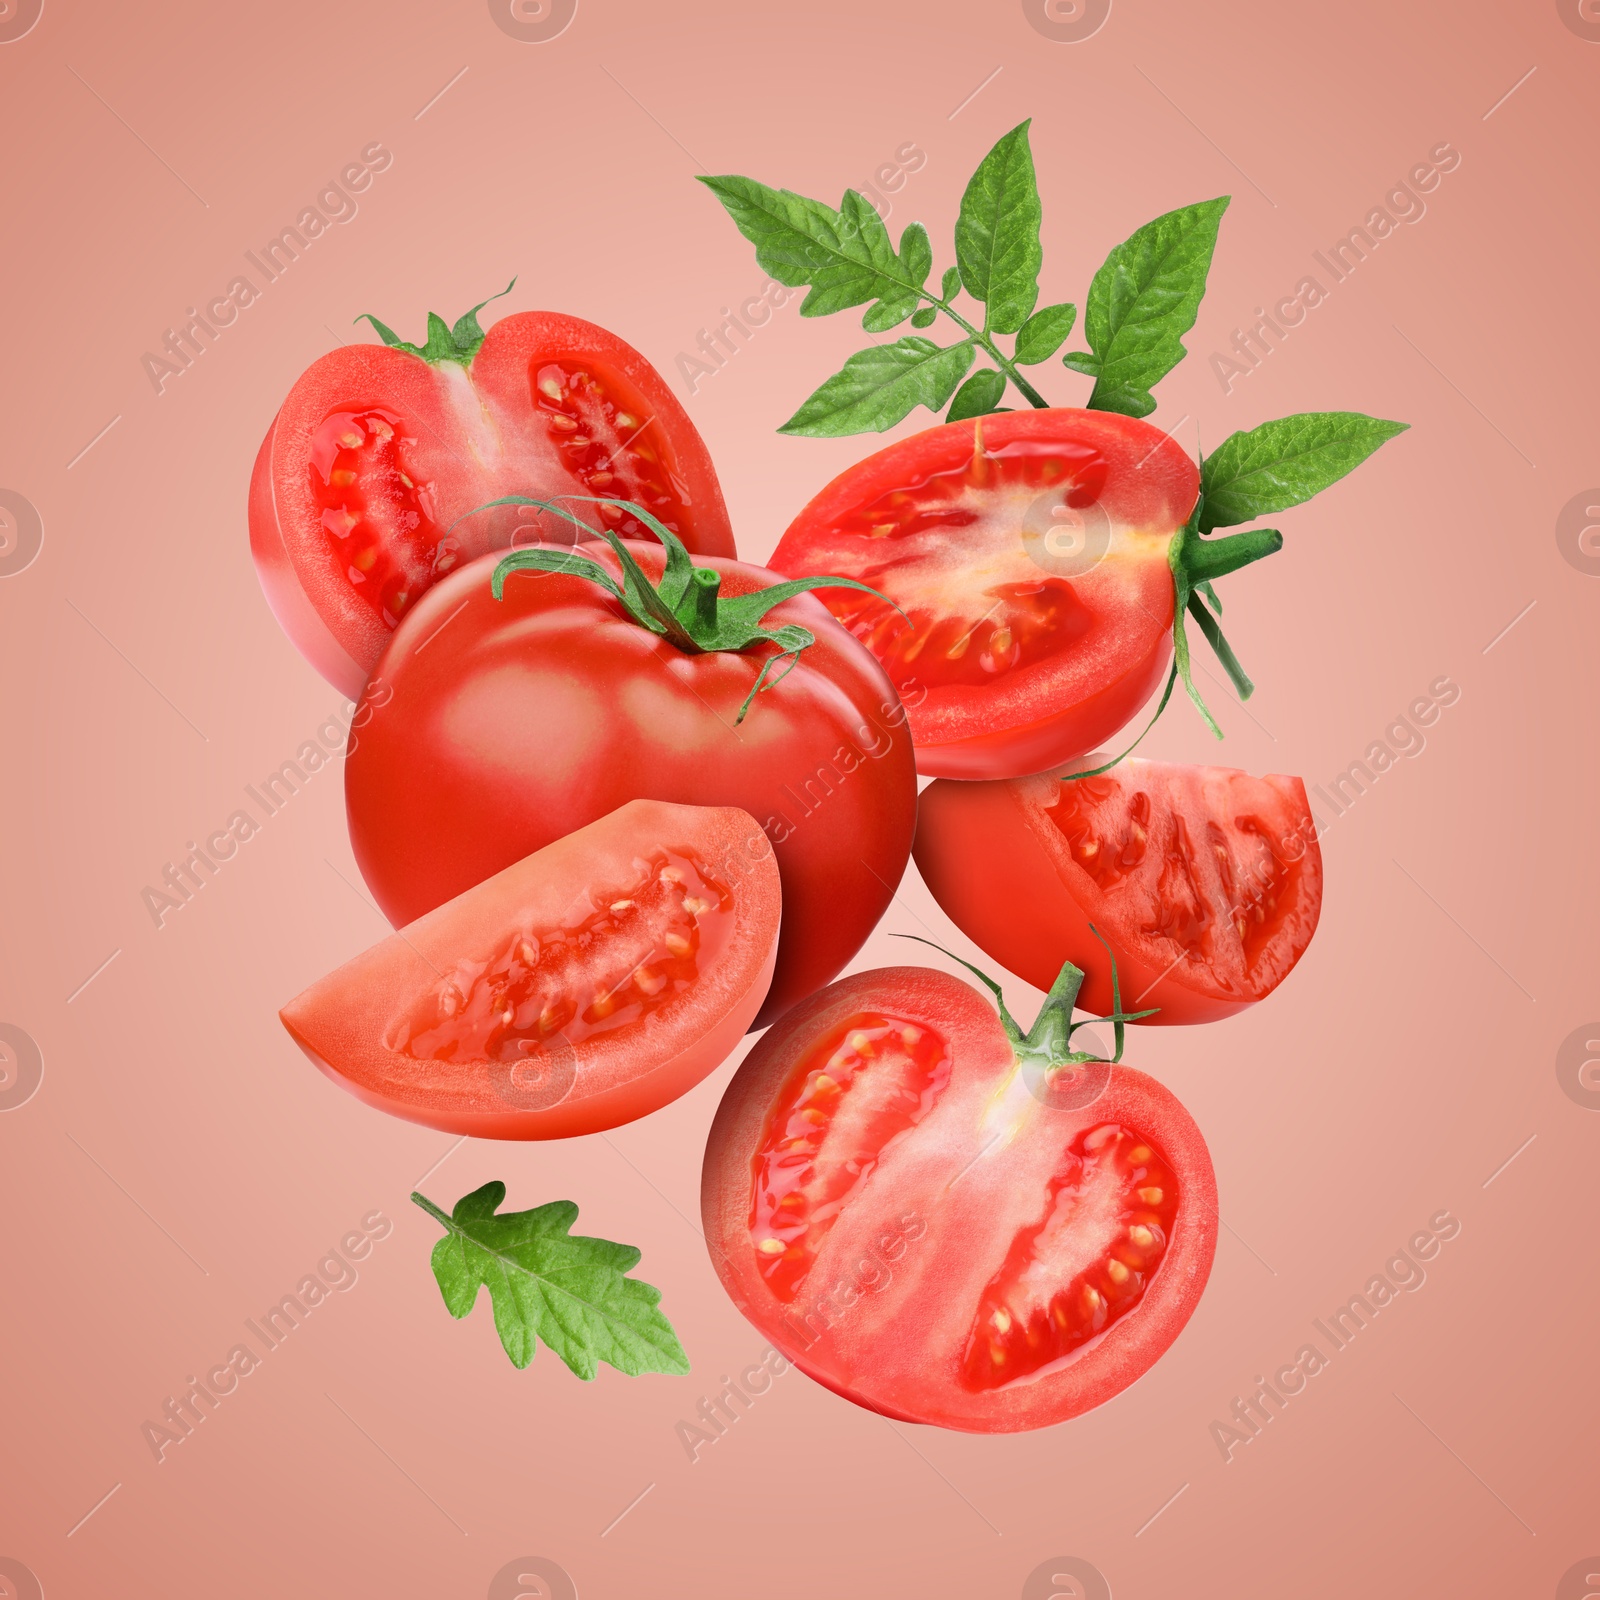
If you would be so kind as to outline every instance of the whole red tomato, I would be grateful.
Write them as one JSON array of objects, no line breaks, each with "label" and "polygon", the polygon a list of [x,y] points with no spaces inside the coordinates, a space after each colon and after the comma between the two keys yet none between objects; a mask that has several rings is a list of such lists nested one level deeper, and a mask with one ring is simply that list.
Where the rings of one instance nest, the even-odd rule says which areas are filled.
[{"label": "whole red tomato", "polygon": [[[908,706],[920,772],[952,778],[1002,778],[1037,772],[1082,754],[1118,732],[1159,685],[1171,659],[1175,588],[1169,549],[1195,506],[1200,481],[1194,464],[1172,437],[1143,421],[1103,411],[1056,408],[997,415],[935,427],[880,450],[830,482],[795,518],[771,560],[783,574],[834,573],[858,578],[897,604],[840,590],[824,602],[879,658]],[[1207,559],[1216,553],[1203,542],[1192,547]]]},{"label": "whole red tomato", "polygon": [[909,856],[917,809],[914,760],[903,709],[883,670],[804,589],[818,580],[782,584],[764,569],[713,556],[696,567],[668,531],[661,546],[631,541],[514,552],[497,599],[499,557],[487,556],[436,584],[394,632],[364,696],[374,707],[351,746],[345,769],[348,818],[356,860],[379,905],[398,927],[513,862],[635,798],[740,808],[752,814],[771,840],[782,880],[783,918],[772,987],[755,1025],[762,1026],[837,974],[859,948],[889,903]]},{"label": "whole red tomato", "polygon": [[1070,1014],[1082,972],[1067,965],[1028,1034],[957,978],[926,968],[892,968],[851,975],[797,1006],[752,1049],[730,1083],[711,1129],[703,1170],[702,1209],[707,1245],[726,1290],[762,1335],[812,1377],[862,1406],[906,1420],[983,1433],[1035,1429],[1078,1415],[1128,1387],[1162,1355],[1194,1312],[1211,1267],[1217,1230],[1215,1174],[1202,1136],[1180,1102],[1150,1076],[1072,1049]]},{"label": "whole red tomato", "polygon": [[[532,311],[503,318],[485,336],[476,320],[481,304],[451,326],[431,315],[426,345],[407,344],[373,318],[385,345],[351,344],[318,358],[296,382],[267,432],[255,465],[248,502],[251,544],[260,581],[280,622],[305,657],[349,698],[355,699],[391,633],[435,582],[489,549],[505,548],[530,521],[546,539],[571,540],[573,530],[558,517],[508,507],[458,523],[478,506],[510,494],[617,496],[642,504],[696,552],[732,557],[734,544],[720,488],[704,444],[671,390],[643,356],[606,330],[572,316]],[[594,532],[612,527],[634,538],[651,536],[642,520],[613,506],[595,507]]]}]

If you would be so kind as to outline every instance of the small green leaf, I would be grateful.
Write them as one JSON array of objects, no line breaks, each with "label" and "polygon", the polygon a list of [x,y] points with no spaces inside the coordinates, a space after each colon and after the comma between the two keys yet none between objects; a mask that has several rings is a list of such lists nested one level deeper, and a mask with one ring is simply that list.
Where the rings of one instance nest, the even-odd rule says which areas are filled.
[{"label": "small green leaf", "polygon": [[1072,330],[1076,317],[1076,306],[1069,303],[1044,307],[1030,316],[1017,333],[1013,358],[1018,365],[1041,364],[1055,354]]},{"label": "small green leaf", "polygon": [[952,299],[961,286],[961,275],[958,267],[952,267],[947,269],[943,276],[941,286],[941,298],[947,302]]},{"label": "small green leaf", "polygon": [[910,319],[913,326],[919,328],[925,328],[932,325],[936,319],[938,314],[937,308],[931,305],[924,305],[921,309],[917,310]]},{"label": "small green leaf", "polygon": [[1007,378],[999,369],[985,367],[973,372],[957,392],[946,417],[947,422],[956,422],[992,413],[1005,391]]},{"label": "small green leaf", "polygon": [[1220,221],[1230,197],[1224,197],[1171,211],[1141,228],[1113,250],[1092,281],[1086,304],[1084,333],[1093,353],[1075,352],[1064,358],[1065,365],[1097,378],[1089,406],[1137,417],[1147,416],[1156,406],[1151,388],[1187,354],[1181,339],[1193,326],[1205,288]]},{"label": "small green leaf", "polygon": [[1408,425],[1351,412],[1303,413],[1264,423],[1251,430],[1233,433],[1201,465],[1203,508],[1199,525],[1202,531],[1252,520],[1302,503],[1358,467],[1387,440],[1406,430]]},{"label": "small green leaf", "polygon": [[581,1379],[594,1379],[601,1360],[632,1377],[647,1372],[686,1374],[690,1365],[673,1329],[658,1307],[661,1291],[628,1275],[642,1258],[634,1247],[569,1233],[579,1211],[571,1201],[557,1201],[522,1212],[496,1214],[506,1192],[503,1182],[490,1182],[459,1200],[450,1216],[416,1192],[411,1198],[448,1230],[431,1254],[433,1271],[450,1314],[462,1319],[471,1313],[481,1287],[489,1287],[495,1324],[505,1351],[516,1367],[525,1369],[542,1341]]},{"label": "small green leaf", "polygon": [[972,364],[975,353],[970,339],[943,349],[921,335],[907,335],[894,342],[865,350],[850,357],[842,370],[822,384],[778,431],[786,434],[819,437],[838,437],[867,432],[880,432],[894,426],[920,404],[932,410],[942,409]]},{"label": "small green leaf", "polygon": [[1039,233],[1042,211],[1028,139],[1029,122],[1025,121],[1002,137],[984,158],[965,190],[955,231],[955,246],[961,279],[969,293],[987,305],[987,327],[996,332],[1016,332],[1032,312],[1038,295],[1037,276],[1043,261]]}]

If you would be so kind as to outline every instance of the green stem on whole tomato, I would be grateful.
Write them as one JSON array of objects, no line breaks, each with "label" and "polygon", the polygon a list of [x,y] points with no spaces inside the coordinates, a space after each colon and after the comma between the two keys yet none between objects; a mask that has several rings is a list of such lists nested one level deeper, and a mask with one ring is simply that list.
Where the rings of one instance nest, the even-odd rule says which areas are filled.
[{"label": "green stem on whole tomato", "polygon": [[[827,574],[787,580],[740,596],[721,594],[721,576],[715,569],[696,567],[682,541],[653,515],[635,502],[607,497],[573,495],[561,498],[613,506],[639,519],[655,533],[665,552],[665,567],[659,583],[653,584],[623,540],[611,530],[598,530],[614,550],[623,571],[621,584],[602,564],[572,549],[539,546],[513,550],[500,561],[490,579],[493,598],[502,599],[506,577],[518,571],[536,571],[572,575],[600,585],[618,602],[633,622],[655,633],[689,656],[717,652],[741,653],[762,644],[775,644],[779,651],[766,661],[734,720],[741,723],[759,691],[776,684],[786,672],[771,676],[779,663],[788,660],[792,666],[817,637],[810,629],[795,623],[768,629],[761,624],[775,606],[801,593],[827,587],[850,587],[894,605],[885,595],[852,579]],[[468,515],[500,506],[536,507],[556,514],[590,537],[598,531],[556,502],[525,496],[508,496],[487,503]]]}]

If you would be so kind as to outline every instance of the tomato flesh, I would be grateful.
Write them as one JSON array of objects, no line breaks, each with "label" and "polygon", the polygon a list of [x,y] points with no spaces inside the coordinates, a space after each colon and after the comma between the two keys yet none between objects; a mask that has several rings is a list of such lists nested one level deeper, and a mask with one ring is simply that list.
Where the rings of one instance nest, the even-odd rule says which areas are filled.
[{"label": "tomato flesh", "polygon": [[850,1019],[817,1046],[774,1108],[756,1161],[751,1237],[761,1273],[778,1298],[792,1302],[808,1274],[827,1231],[858,1185],[866,1180],[886,1147],[925,1116],[950,1075],[949,1047],[938,1032],[901,1019],[867,1013]]},{"label": "tomato flesh", "polygon": [[1159,683],[1169,658],[1174,593],[1167,552],[1199,492],[1195,466],[1171,438],[1145,423],[1107,413],[1054,409],[998,415],[936,428],[883,449],[836,479],[801,512],[779,543],[772,565],[790,575],[826,572],[855,578],[884,594],[892,605],[842,589],[823,591],[824,602],[882,662],[910,712],[919,770],[938,776],[985,779],[1036,772],[1080,754],[1119,729]]},{"label": "tomato flesh", "polygon": [[1027,1377],[1064,1358],[1136,1308],[1159,1266],[1177,1215],[1179,1196],[1174,1175],[1141,1134],[1108,1122],[1081,1133],[1064,1151],[1061,1169],[1050,1180],[1043,1217],[1037,1226],[1017,1235],[1002,1268],[984,1292],[963,1359],[964,1380],[974,1389],[988,1389]]},{"label": "tomato flesh", "polygon": [[704,864],[672,850],[657,851],[634,882],[594,893],[595,909],[574,924],[518,928],[491,953],[459,962],[454,972],[431,985],[386,1042],[390,1048],[422,1061],[485,1060],[518,1061],[544,1050],[557,1035],[573,1046],[597,1033],[639,1033],[649,1018],[696,984],[702,956],[712,961],[731,933],[732,893]]},{"label": "tomato flesh", "polygon": [[721,494],[704,444],[669,388],[638,352],[595,325],[551,313],[520,313],[495,324],[470,362],[430,361],[395,348],[356,344],[325,355],[301,376],[275,418],[258,455],[250,492],[250,533],[258,575],[276,614],[304,655],[351,698],[356,698],[389,635],[434,584],[485,551],[534,541],[573,543],[575,528],[554,513],[515,507],[481,508],[509,496],[572,500],[568,509],[594,529],[609,527],[648,541],[655,534],[633,515],[584,501],[588,495],[632,500],[650,511],[695,553],[732,555],[734,546]]},{"label": "tomato flesh", "polygon": [[1128,1387],[1171,1345],[1199,1301],[1216,1245],[1216,1186],[1204,1140],[1180,1103],[1156,1081],[1126,1066],[1100,1063],[1085,1094],[1052,1092],[1063,1075],[1079,1088],[1077,1065],[1048,1066],[1019,1053],[988,1000],[960,979],[926,968],[891,968],[845,977],[788,1012],[750,1051],[726,1090],[707,1143],[701,1202],[712,1263],[737,1306],[776,1347],[818,1381],[859,1404],[892,1417],[978,1432],[1036,1429],[1075,1416]]},{"label": "tomato flesh", "polygon": [[1112,1008],[1111,987],[1093,927],[1118,955],[1124,1004],[1156,1008],[1155,1024],[1215,1020],[1258,1002],[1282,982],[1310,944],[1321,912],[1322,870],[1317,829],[1300,779],[1132,759],[1094,778],[1047,774],[1004,782],[929,785],[920,798],[916,858],[925,882],[948,915],[996,961],[1045,990],[1068,959],[1090,973],[1078,1003],[1103,1014]]},{"label": "tomato flesh", "polygon": [[746,1031],[770,985],[781,911],[781,888],[771,846],[748,812],[641,801],[629,803],[505,869],[407,926],[313,985],[282,1009],[282,1021],[309,1059],[342,1088],[393,1114],[444,1130],[481,1137],[535,1139],[591,1133],[640,1117],[677,1097],[722,1062]]}]

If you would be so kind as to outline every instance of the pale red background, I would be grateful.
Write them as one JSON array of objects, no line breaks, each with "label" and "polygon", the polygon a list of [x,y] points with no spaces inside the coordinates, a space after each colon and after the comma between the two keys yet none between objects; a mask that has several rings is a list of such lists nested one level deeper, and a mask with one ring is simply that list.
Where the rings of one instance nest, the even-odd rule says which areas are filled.
[{"label": "pale red background", "polygon": [[[0,1554],[28,1564],[48,1595],[483,1595],[504,1562],[540,1553],[592,1596],[1014,1596],[1047,1557],[1092,1560],[1118,1595],[1553,1595],[1562,1572],[1600,1547],[1594,1498],[1600,1117],[1560,1093],[1557,1045],[1599,1012],[1593,922],[1597,581],[1560,559],[1557,512],[1597,482],[1594,160],[1600,56],[1548,3],[1185,7],[1124,0],[1088,42],[1047,42],[1015,4],[583,5],[560,39],[517,43],[477,4],[93,7],[48,0],[37,28],[0,49],[6,248],[0,485],[29,496],[46,524],[40,559],[0,585],[5,760],[0,1019],[28,1029],[45,1054],[40,1092],[0,1120],[3,1275]],[[245,541],[245,489],[258,441],[295,375],[370,309],[409,335],[522,275],[504,309],[562,308],[615,328],[664,369],[763,275],[695,171],[742,172],[834,199],[911,140],[928,155],[893,207],[930,224],[942,270],[961,187],[990,142],[1028,114],[1045,200],[1045,294],[1080,302],[1105,249],[1162,209],[1234,193],[1189,361],[1160,388],[1158,418],[1191,445],[1291,410],[1354,407],[1414,424],[1353,479],[1283,519],[1285,553],[1226,584],[1231,634],[1262,687],[1247,713],[1204,677],[1229,735],[1219,750],[1181,704],[1150,742],[1162,754],[1330,779],[1441,673],[1463,689],[1417,759],[1404,762],[1326,834],[1327,906],[1311,954],[1272,1002],[1226,1025],[1138,1037],[1132,1058],[1174,1086],[1210,1139],[1227,1224],[1206,1298],[1174,1350],[1128,1393],[1069,1426],[1003,1439],[894,1427],[791,1374],[692,1466],[673,1426],[763,1346],[720,1291],[694,1222],[702,1135],[732,1066],[647,1123],[556,1147],[463,1144],[426,1181],[441,1202],[500,1176],[518,1205],[571,1196],[587,1231],[636,1243],[695,1364],[691,1377],[576,1381],[545,1351],[519,1375],[497,1347],[486,1302],[462,1325],[447,1317],[426,1265],[436,1229],[405,1197],[453,1141],[367,1110],[310,1070],[274,1018],[279,1003],[385,931],[352,882],[338,770],[324,772],[159,933],[138,895],[340,704],[279,632],[258,590]],[[852,317],[803,324],[790,307],[685,403],[716,457],[744,554],[763,556],[806,496],[867,446],[779,438],[775,424],[863,338]],[[1207,1426],[1441,1207],[1464,1223],[1419,1291],[1385,1313],[1262,1437],[1223,1464]],[[351,223],[322,240],[186,374],[155,395],[139,358],[372,139],[395,153]],[[1442,139],[1463,154],[1419,222],[1385,244],[1265,365],[1224,395],[1205,359]],[[139,1426],[375,1207],[397,1224],[339,1295],[159,1466]],[[887,932],[929,930],[971,954],[912,875],[859,967],[906,959]],[[1038,380],[1065,401],[1088,386],[1052,362]]]}]

